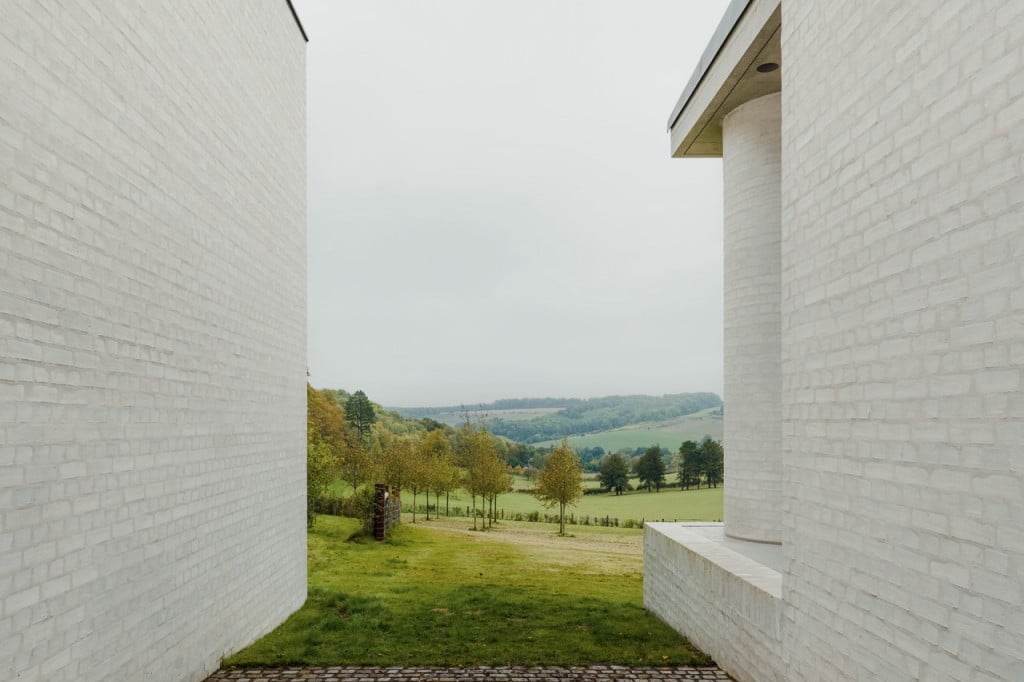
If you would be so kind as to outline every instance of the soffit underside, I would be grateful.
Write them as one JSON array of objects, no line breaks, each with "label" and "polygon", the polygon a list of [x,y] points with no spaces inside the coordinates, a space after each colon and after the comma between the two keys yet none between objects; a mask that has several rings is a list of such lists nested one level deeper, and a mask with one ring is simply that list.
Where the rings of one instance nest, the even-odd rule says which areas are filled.
[{"label": "soffit underside", "polygon": [[781,91],[781,68],[768,72],[758,72],[758,66],[773,63],[782,66],[780,36],[781,7],[778,2],[760,2],[754,1],[741,16],[729,36],[702,75],[697,85],[680,108],[670,125],[672,157],[720,157],[722,153],[722,121],[727,114],[741,104],[759,97]]}]

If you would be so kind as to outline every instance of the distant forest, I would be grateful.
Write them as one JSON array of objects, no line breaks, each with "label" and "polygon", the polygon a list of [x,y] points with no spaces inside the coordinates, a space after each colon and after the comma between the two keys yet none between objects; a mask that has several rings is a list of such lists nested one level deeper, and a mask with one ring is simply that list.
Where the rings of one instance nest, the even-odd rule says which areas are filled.
[{"label": "distant forest", "polygon": [[[487,414],[487,426],[491,432],[517,442],[527,444],[598,432],[639,423],[668,420],[722,405],[721,397],[713,393],[683,393],[658,396],[637,395],[579,399],[538,398],[504,399],[484,405],[417,408],[390,408],[403,416],[415,419],[429,418],[444,421],[459,413]],[[505,410],[553,409],[557,411],[526,418],[504,418],[499,414]]]}]

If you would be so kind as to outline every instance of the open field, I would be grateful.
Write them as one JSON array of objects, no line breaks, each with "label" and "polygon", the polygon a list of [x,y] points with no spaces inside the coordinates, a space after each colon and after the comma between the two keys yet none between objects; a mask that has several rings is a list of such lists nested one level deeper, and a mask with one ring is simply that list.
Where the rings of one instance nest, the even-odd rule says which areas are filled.
[{"label": "open field", "polygon": [[[597,527],[568,528],[566,536],[558,537],[556,525],[522,522],[500,521],[486,533],[491,539],[516,545],[539,563],[577,567],[600,572],[623,573],[642,572],[642,548],[643,530],[639,528],[630,529]],[[480,532],[471,530],[466,519],[443,518],[429,521],[426,525],[430,530],[471,539],[479,538]],[[408,524],[408,514],[402,518]]]},{"label": "open field", "polygon": [[349,540],[359,527],[355,520],[321,516],[309,537],[309,598],[303,607],[269,635],[224,661],[224,665],[345,664],[407,665],[581,665],[600,662],[627,665],[707,665],[711,661],[642,607],[641,531],[582,528],[571,537],[557,537],[543,524],[501,524],[490,532],[467,532],[464,519],[400,526],[388,541]]},{"label": "open field", "polygon": [[464,411],[448,411],[435,413],[432,417],[438,421],[457,427],[461,426],[467,416],[473,419],[484,418],[489,419],[498,418],[508,421],[521,421],[544,416],[557,412],[563,409],[559,407],[547,407],[545,408],[529,408],[494,410],[478,410],[468,409]]},{"label": "open field", "polygon": [[[723,418],[711,415],[719,408],[713,408],[666,421],[641,423],[617,429],[567,438],[570,446],[578,448],[599,446],[610,452],[626,449],[632,450],[638,447],[647,447],[657,444],[672,451],[676,450],[684,440],[700,441],[706,434],[719,441],[723,436]],[[553,440],[536,443],[536,447],[547,447],[561,442]]]},{"label": "open field", "polygon": [[[723,519],[723,487],[682,490],[676,488],[664,489],[660,492],[632,491],[619,496],[609,493],[584,495],[575,506],[566,510],[575,516],[608,517],[622,521],[629,519],[639,522],[645,520],[716,521]],[[535,512],[550,513],[532,494],[525,492],[512,492],[498,496],[498,510],[506,516]],[[452,514],[469,515],[465,510],[471,507],[472,499],[466,491],[461,489],[451,493],[447,501]],[[339,480],[330,487],[332,494],[348,496],[352,489]],[[523,476],[514,476],[513,486],[519,490],[533,488],[533,482]],[[583,483],[585,489],[598,487],[595,474],[586,474]],[[404,508],[413,505],[413,495],[407,490],[402,495]],[[426,503],[426,495],[421,493],[415,498],[421,514]],[[443,515],[445,507],[445,499],[442,495],[439,506]],[[637,486],[637,478],[631,477],[630,483]],[[434,498],[431,494],[430,504],[434,506]]]},{"label": "open field", "polygon": [[[567,512],[579,517],[583,515],[636,520],[720,521],[723,517],[723,487],[686,490],[664,489],[659,493],[637,491],[617,496],[613,494],[584,495],[574,507],[569,508]],[[538,500],[528,493],[508,493],[498,497],[497,507],[507,515],[519,513],[524,514],[536,511],[551,513]],[[471,506],[471,499],[466,492],[461,490],[449,497],[449,507],[465,507]],[[403,505],[412,505],[412,495],[406,490],[403,494]],[[416,499],[419,505],[425,505],[425,497],[421,495]],[[442,496],[440,507],[443,514],[446,502]]]}]

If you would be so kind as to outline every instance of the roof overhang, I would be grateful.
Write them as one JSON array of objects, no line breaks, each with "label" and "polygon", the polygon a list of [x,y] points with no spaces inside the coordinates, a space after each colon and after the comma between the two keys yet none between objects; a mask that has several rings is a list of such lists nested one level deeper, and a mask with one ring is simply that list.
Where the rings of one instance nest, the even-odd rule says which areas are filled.
[{"label": "roof overhang", "polygon": [[304,42],[308,43],[309,40],[298,14],[291,0],[286,0],[294,20],[303,38]]},{"label": "roof overhang", "polygon": [[722,153],[722,120],[731,111],[741,104],[765,95],[781,91],[781,69],[765,72],[759,71],[758,67],[765,64],[781,65],[780,28],[781,24],[781,0],[732,0],[727,10],[670,117],[671,151],[673,157],[720,157]]}]

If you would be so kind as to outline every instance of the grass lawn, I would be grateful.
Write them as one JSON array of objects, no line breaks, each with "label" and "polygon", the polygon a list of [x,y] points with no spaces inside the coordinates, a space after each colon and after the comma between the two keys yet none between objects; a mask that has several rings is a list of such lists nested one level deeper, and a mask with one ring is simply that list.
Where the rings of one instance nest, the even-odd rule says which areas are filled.
[{"label": "grass lawn", "polygon": [[711,661],[642,607],[641,532],[616,529],[571,530],[573,537],[557,538],[545,524],[502,524],[491,532],[468,532],[465,519],[432,521],[430,526],[403,524],[383,544],[365,539],[349,540],[359,527],[355,520],[320,515],[309,537],[309,597],[305,605],[272,633],[225,661],[223,665],[348,664],[403,665],[573,665],[603,662],[632,665],[707,665]]},{"label": "grass lawn", "polygon": [[611,493],[596,495],[585,495],[576,506],[569,509],[574,515],[588,514],[592,516],[605,515],[622,519],[630,518],[638,520],[720,521],[723,517],[723,488],[721,487],[684,490],[674,489],[665,489],[660,492],[632,492],[617,496]]},{"label": "grass lawn", "polygon": [[[617,518],[621,521],[628,519],[640,520],[719,521],[723,518],[723,487],[714,488],[691,489],[685,491],[673,488],[656,492],[636,491],[617,496],[611,493],[583,496],[574,507],[570,507],[567,511],[578,517],[582,515]],[[537,511],[556,514],[557,510],[547,510],[535,497],[527,493],[508,493],[498,496],[497,508],[509,514]],[[471,505],[471,499],[465,491],[460,490],[450,496],[449,507],[467,507]],[[412,495],[407,491],[403,491],[402,500],[405,505],[412,504]],[[425,496],[419,495],[416,502],[421,505],[425,505]],[[440,506],[443,514],[445,501],[442,496]]]},{"label": "grass lawn", "polygon": [[[576,448],[601,446],[609,452],[658,444],[674,452],[685,439],[698,441],[706,435],[718,440],[723,439],[723,422],[721,417],[712,415],[719,408],[710,408],[706,410],[665,421],[635,424],[611,430],[582,435],[568,437],[569,445]],[[534,443],[538,447],[546,447],[559,444],[561,439]]]},{"label": "grass lawn", "polygon": [[[692,489],[686,491],[675,488],[664,489],[660,492],[632,491],[619,496],[609,493],[583,496],[576,505],[567,509],[567,515],[617,518],[621,522],[629,519],[639,522],[643,520],[690,521],[720,521],[723,517],[723,487]],[[498,509],[508,515],[518,513],[525,514],[536,511],[549,514],[556,513],[555,509],[546,509],[532,494],[516,492],[498,496]],[[449,496],[449,506],[453,514],[460,513],[467,515],[472,502],[468,493],[460,488]],[[337,494],[351,495],[351,488],[336,480],[331,489]],[[515,488],[532,487],[532,483],[521,477],[516,477]],[[409,491],[403,491],[403,505],[411,505],[414,499]],[[421,507],[426,504],[425,495],[419,494],[416,501]],[[584,488],[594,487],[594,481],[584,480]],[[446,501],[442,495],[440,506],[443,515]],[[431,495],[431,506],[435,501]],[[636,478],[630,481],[636,485]]]}]

